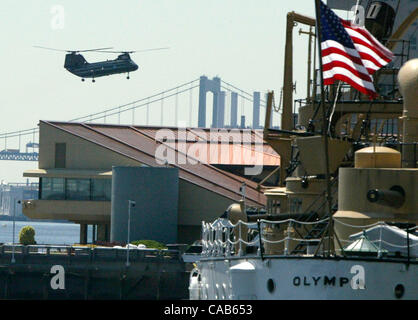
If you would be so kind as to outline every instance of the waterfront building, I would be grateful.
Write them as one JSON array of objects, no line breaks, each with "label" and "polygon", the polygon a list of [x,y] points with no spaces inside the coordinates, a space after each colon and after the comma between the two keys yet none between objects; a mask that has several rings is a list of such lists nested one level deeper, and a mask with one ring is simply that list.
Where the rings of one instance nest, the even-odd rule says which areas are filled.
[{"label": "waterfront building", "polygon": [[[261,207],[267,203],[258,183],[280,165],[280,157],[262,140],[262,132],[250,129],[219,130],[215,138],[209,134],[209,129],[195,128],[163,128],[174,133],[173,138],[167,137],[164,141],[168,151],[174,155],[175,163],[157,163],[156,153],[162,142],[157,140],[162,128],[118,125],[92,124],[40,121],[39,167],[35,170],[24,171],[24,177],[39,178],[39,199],[23,200],[23,212],[27,217],[35,219],[52,219],[67,220],[80,224],[80,243],[87,242],[87,225],[93,225],[94,235],[93,240],[109,241],[111,228],[112,168],[117,166],[136,167],[172,167],[178,169],[177,243],[190,243],[200,238],[201,223],[220,216],[229,205],[245,197],[248,206]],[[182,159],[192,147],[210,145],[211,139],[221,140],[214,148],[207,150],[210,155],[216,154],[193,164],[187,159]],[[244,169],[255,165],[262,166],[262,171],[257,175],[245,175]],[[248,137],[240,144],[230,143],[236,137]],[[270,180],[273,185],[278,178],[274,171],[265,184]],[[258,154],[257,163],[250,162],[253,154]],[[154,198],[147,201],[159,201]],[[241,157],[234,157],[239,152]]]}]

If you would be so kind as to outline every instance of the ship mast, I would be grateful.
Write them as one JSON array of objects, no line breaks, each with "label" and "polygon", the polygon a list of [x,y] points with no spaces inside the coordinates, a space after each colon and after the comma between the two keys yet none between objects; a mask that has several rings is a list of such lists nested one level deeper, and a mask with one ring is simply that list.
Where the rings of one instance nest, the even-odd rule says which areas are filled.
[{"label": "ship mast", "polygon": [[[333,234],[332,211],[332,199],[329,166],[328,139],[327,129],[328,127],[328,119],[326,115],[325,100],[325,92],[323,80],[323,75],[322,58],[321,47],[322,37],[321,32],[320,5],[319,0],[315,0],[316,18],[316,35],[318,52],[319,60],[319,71],[320,83],[320,105],[319,107],[322,112],[322,134],[324,146],[325,158],[325,166],[326,192],[327,210],[327,214],[329,218],[328,227],[328,239],[329,243],[328,247],[329,251],[329,256],[331,253],[331,247],[333,242],[331,238]],[[322,237],[321,242],[324,241]],[[321,246],[319,244],[318,248]]]}]

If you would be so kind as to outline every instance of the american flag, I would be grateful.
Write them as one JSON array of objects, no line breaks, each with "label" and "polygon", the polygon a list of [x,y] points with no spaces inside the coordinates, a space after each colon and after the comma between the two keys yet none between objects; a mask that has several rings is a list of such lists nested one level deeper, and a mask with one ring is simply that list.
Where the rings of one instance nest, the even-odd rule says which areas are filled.
[{"label": "american flag", "polygon": [[368,95],[371,99],[377,96],[371,75],[394,59],[393,53],[376,40],[364,27],[354,26],[348,21],[341,19],[320,0],[321,47],[324,85],[328,85],[333,84],[335,80],[340,80],[350,85],[362,93]]}]

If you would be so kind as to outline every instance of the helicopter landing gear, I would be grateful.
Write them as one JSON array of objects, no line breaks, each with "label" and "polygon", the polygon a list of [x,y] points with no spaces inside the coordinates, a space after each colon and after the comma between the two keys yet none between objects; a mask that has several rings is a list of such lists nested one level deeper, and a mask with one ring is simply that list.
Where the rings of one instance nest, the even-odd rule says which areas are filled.
[{"label": "helicopter landing gear", "polygon": [[86,79],[82,78],[81,81],[84,82],[85,80]]},{"label": "helicopter landing gear", "polygon": [[130,79],[129,74],[130,73],[128,73],[126,78],[129,79]]},{"label": "helicopter landing gear", "polygon": [[94,77],[92,80],[93,84],[95,81]]}]

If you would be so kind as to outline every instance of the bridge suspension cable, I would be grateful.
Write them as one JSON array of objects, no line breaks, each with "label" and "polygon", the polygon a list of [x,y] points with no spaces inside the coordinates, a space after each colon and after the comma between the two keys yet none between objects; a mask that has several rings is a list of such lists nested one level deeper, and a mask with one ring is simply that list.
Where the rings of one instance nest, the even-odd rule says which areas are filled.
[{"label": "bridge suspension cable", "polygon": [[[68,122],[91,122],[103,119],[103,123],[106,123],[108,118],[113,116],[117,116],[117,123],[121,124],[121,115],[131,111],[132,120],[130,124],[135,125],[135,111],[140,108],[146,107],[146,123],[148,126],[150,119],[150,109],[152,104],[160,102],[160,124],[164,126],[164,111],[168,111],[164,106],[164,101],[175,96],[174,118],[175,122],[175,126],[178,126],[180,103],[187,106],[187,103],[179,101],[179,95],[189,92],[189,114],[185,113],[189,126],[192,126],[193,114],[193,89],[200,87],[199,78],[160,92],[147,97],[101,111],[72,119]],[[36,161],[38,158],[38,153],[36,149],[38,148],[37,135],[39,140],[39,127],[32,128],[10,132],[0,133],[0,143],[4,140],[4,149],[0,149],[0,160],[13,160]],[[253,102],[253,95],[225,81],[221,80],[221,88],[228,92],[234,92],[237,96],[241,98],[241,105],[245,100]],[[25,139],[26,145],[26,152],[21,152],[22,137],[26,137],[31,136]],[[11,143],[7,141],[13,138],[15,138],[12,142],[16,143],[16,137],[18,140],[18,148],[10,148]],[[264,100],[260,99],[261,104],[264,108],[266,104]],[[32,152],[28,152],[28,148],[32,148]]]}]

